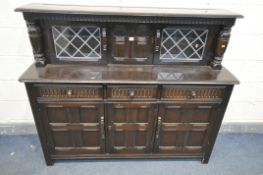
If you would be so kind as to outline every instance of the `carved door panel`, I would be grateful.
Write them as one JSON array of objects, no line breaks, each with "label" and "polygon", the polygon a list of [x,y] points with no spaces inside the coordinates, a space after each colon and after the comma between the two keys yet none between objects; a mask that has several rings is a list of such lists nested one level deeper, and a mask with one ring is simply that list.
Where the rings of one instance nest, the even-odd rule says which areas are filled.
[{"label": "carved door panel", "polygon": [[40,105],[40,110],[43,115],[42,119],[44,122],[48,137],[48,143],[50,147],[52,154],[85,154],[89,153],[96,154],[105,152],[105,143],[104,120],[104,105],[99,103],[84,103],[54,102],[48,102]]},{"label": "carved door panel", "polygon": [[125,103],[114,103],[108,104],[108,121],[109,145],[109,149],[110,153],[124,153],[122,154],[131,153],[147,153],[152,151],[154,121],[156,117],[156,104],[148,103],[130,102]]},{"label": "carved door panel", "polygon": [[153,56],[153,52],[154,42],[153,44],[154,33],[152,29],[147,25],[139,25],[135,26],[131,25],[115,25],[110,33],[110,42],[112,60],[110,61],[113,63],[147,63],[151,63],[152,61]]},{"label": "carved door panel", "polygon": [[157,122],[157,129],[155,137],[155,152],[164,153],[202,153],[204,150],[208,140],[207,140],[211,132],[211,126],[213,121],[212,117],[217,117],[218,109],[219,109],[217,105],[205,104],[177,104],[168,103],[164,104],[159,104],[159,112]]}]

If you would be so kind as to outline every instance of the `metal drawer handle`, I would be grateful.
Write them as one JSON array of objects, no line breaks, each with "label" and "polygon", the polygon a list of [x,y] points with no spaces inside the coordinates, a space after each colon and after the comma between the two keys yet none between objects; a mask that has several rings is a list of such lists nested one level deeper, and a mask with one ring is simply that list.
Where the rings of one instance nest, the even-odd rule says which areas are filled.
[{"label": "metal drawer handle", "polygon": [[131,42],[133,42],[135,39],[136,38],[131,36],[127,39]]},{"label": "metal drawer handle", "polygon": [[102,29],[103,43],[103,51],[107,51],[107,39],[106,34],[107,36],[106,32],[106,28],[104,28]]},{"label": "metal drawer handle", "polygon": [[119,109],[123,109],[125,107],[119,104],[118,104],[114,106],[114,108]]},{"label": "metal drawer handle", "polygon": [[157,125],[156,138],[156,140],[158,140],[161,128],[162,121],[162,117],[159,116],[158,118]]},{"label": "metal drawer handle", "polygon": [[157,29],[156,36],[156,42],[155,51],[158,52],[159,52],[160,47],[159,44],[160,40],[159,42],[161,34],[160,33],[160,29]]},{"label": "metal drawer handle", "polygon": [[191,93],[191,98],[196,98],[196,91],[192,90]]},{"label": "metal drawer handle", "polygon": [[110,124],[108,127],[109,132],[110,131],[112,130],[112,126]]},{"label": "metal drawer handle", "polygon": [[104,125],[104,116],[101,116],[100,121],[100,125],[101,129],[100,127],[101,133],[101,139],[104,140],[105,138]]},{"label": "metal drawer handle", "polygon": [[136,96],[135,95],[135,91],[134,90],[130,90],[129,92],[129,96],[132,97]]},{"label": "metal drawer handle", "polygon": [[67,90],[67,95],[71,96],[72,94],[72,90],[70,89],[71,90]]}]

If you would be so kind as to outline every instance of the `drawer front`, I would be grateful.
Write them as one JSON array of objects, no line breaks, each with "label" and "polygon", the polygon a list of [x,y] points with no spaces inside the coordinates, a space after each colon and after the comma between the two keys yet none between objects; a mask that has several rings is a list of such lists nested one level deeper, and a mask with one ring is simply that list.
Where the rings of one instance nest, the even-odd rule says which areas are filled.
[{"label": "drawer front", "polygon": [[61,85],[36,85],[37,89],[37,93],[38,97],[49,98],[83,98],[98,99],[102,99],[103,97],[103,87],[100,85],[89,85],[87,86],[83,85],[79,86],[75,85],[63,85],[59,84]]},{"label": "drawer front", "polygon": [[172,86],[166,85],[168,86],[163,86],[161,94],[161,99],[170,100],[184,100],[188,99],[205,100],[222,100],[224,96],[225,90],[225,86]]},{"label": "drawer front", "polygon": [[108,86],[107,89],[107,98],[110,99],[156,99],[157,97],[157,86],[119,86],[115,85],[117,86]]}]

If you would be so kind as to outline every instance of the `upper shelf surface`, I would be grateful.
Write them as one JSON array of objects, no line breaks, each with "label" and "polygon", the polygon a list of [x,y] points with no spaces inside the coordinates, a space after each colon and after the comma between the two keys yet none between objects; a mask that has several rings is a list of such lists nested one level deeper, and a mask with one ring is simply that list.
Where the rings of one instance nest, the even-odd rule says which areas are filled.
[{"label": "upper shelf surface", "polygon": [[30,4],[15,9],[15,11],[20,12],[43,13],[49,13],[70,14],[105,15],[112,15],[135,16],[156,16],[179,17],[191,17],[212,18],[242,18],[243,16],[237,13],[226,10],[218,9],[198,9],[176,8],[167,8],[145,7],[138,7],[104,6],[96,6],[74,5],[50,4],[38,4],[34,3]]},{"label": "upper shelf surface", "polygon": [[91,66],[83,65],[55,65],[49,64],[44,67],[36,67],[35,65],[31,65],[20,78],[19,81],[24,82],[47,83],[102,83],[113,84],[117,83],[140,84],[238,84],[239,82],[227,69],[223,67],[222,70],[214,70],[207,66],[164,66],[142,65],[114,65],[102,66],[96,65]]}]

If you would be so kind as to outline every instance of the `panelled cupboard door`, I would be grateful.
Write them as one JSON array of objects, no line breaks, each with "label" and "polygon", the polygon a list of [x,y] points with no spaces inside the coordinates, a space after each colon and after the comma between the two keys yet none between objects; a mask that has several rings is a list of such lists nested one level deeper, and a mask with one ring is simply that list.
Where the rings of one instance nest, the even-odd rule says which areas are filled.
[{"label": "panelled cupboard door", "polygon": [[155,137],[155,152],[164,153],[202,153],[204,150],[210,134],[211,130],[212,121],[214,121],[216,116],[219,109],[218,105],[210,104],[178,104],[167,103],[159,105],[159,110],[157,122],[157,129]]},{"label": "panelled cupboard door", "polygon": [[120,25],[120,24],[112,27],[110,34],[110,51],[112,59],[111,62],[114,63],[139,63],[137,64],[144,63],[152,63],[153,54],[154,40],[154,32],[152,28],[148,25],[144,24],[136,25],[138,26],[130,25]]},{"label": "panelled cupboard door", "polygon": [[152,152],[153,145],[154,121],[156,117],[157,111],[156,109],[157,105],[152,103],[126,102],[128,103],[112,103],[108,104],[108,123],[109,145],[109,153],[118,153],[122,154],[136,153],[134,154],[147,153]]},{"label": "panelled cupboard door", "polygon": [[79,154],[97,154],[105,152],[104,112],[104,105],[100,103],[85,103],[55,102],[49,102],[40,104],[40,110],[43,115],[42,118],[43,122],[44,122],[50,148],[52,154],[60,155]]}]

